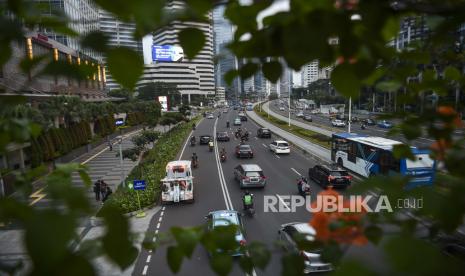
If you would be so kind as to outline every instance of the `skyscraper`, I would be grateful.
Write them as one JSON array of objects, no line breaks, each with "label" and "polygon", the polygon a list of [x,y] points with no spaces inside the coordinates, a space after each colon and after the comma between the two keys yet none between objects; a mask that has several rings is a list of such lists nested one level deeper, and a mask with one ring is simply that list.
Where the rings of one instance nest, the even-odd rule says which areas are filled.
[{"label": "skyscraper", "polygon": [[[215,94],[215,86],[213,56],[213,29],[211,23],[179,21],[175,21],[157,30],[153,34],[153,45],[162,46],[180,46],[177,35],[182,29],[189,28],[196,28],[200,30],[204,33],[206,41],[203,48],[194,59],[188,59],[185,57],[178,61],[155,61],[151,64],[145,65],[145,72],[137,86],[141,86],[151,82],[164,81],[173,83],[177,85],[182,95],[188,95],[189,99],[191,95],[202,95],[206,96]],[[168,2],[166,8],[167,12],[174,12],[177,10],[182,9],[185,5],[183,1],[174,0]],[[212,17],[210,12],[207,17],[211,21]],[[194,89],[197,85],[197,80],[199,89]],[[159,76],[164,75],[164,77]]]},{"label": "skyscraper", "polygon": [[317,80],[318,80],[319,72],[319,64],[318,60],[315,60],[303,66],[302,71],[301,69],[302,75],[302,87],[306,87],[311,83]]},{"label": "skyscraper", "polygon": [[[99,23],[100,31],[106,35],[109,39],[109,46],[122,46],[130,48],[140,53],[142,57],[142,40],[136,40],[133,35],[135,28],[135,24],[122,22],[118,20],[113,16],[109,13],[101,9],[99,11]],[[106,77],[107,82],[106,85],[107,89],[111,90],[114,89],[119,89],[120,85],[115,82],[112,77],[107,67],[105,67]],[[105,61],[105,56],[101,58]]]}]

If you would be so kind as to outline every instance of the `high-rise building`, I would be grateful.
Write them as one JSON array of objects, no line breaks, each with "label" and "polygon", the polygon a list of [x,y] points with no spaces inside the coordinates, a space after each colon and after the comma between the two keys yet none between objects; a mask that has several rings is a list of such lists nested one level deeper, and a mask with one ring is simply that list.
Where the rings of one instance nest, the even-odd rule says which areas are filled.
[{"label": "high-rise building", "polygon": [[[100,31],[106,35],[109,39],[109,46],[122,46],[130,48],[134,50],[142,55],[142,40],[137,40],[134,38],[135,24],[133,23],[128,23],[117,20],[116,18],[109,13],[101,9],[99,11],[99,23]],[[115,89],[119,89],[120,85],[114,81],[107,67],[105,67],[106,75],[106,87],[110,90]],[[105,56],[101,58],[105,61]]]},{"label": "high-rise building", "polygon": [[404,49],[406,47],[412,42],[416,41],[420,41],[426,39],[429,34],[429,30],[427,26],[425,16],[412,16],[410,17],[406,17],[401,20],[400,29],[397,37],[394,38],[389,44],[394,47],[398,50]]},{"label": "high-rise building", "polygon": [[[66,15],[69,20],[69,27],[81,35],[94,31],[99,31],[99,10],[94,1],[90,0],[35,0],[41,5],[43,14],[46,15],[53,15],[62,14]],[[98,53],[90,49],[82,49],[77,39],[68,35],[58,34],[47,28],[40,27],[37,31],[53,40],[92,58],[99,58]]]},{"label": "high-rise building", "polygon": [[302,71],[301,69],[302,75],[302,87],[306,87],[311,83],[317,80],[318,80],[319,74],[319,64],[318,60],[315,60],[303,66]]},{"label": "high-rise building", "polygon": [[[213,60],[213,28],[211,23],[198,22],[175,21],[157,30],[153,34],[153,45],[164,46],[179,46],[179,42],[176,35],[183,29],[188,28],[196,28],[200,30],[204,33],[206,41],[202,50],[192,59],[183,58],[178,61],[155,61],[151,64],[145,66],[145,72],[138,86],[141,86],[150,82],[160,81],[164,81],[178,84],[178,88],[190,80],[198,76],[199,80],[199,90],[181,89],[181,94],[190,96],[194,94],[199,95],[215,95],[214,65]],[[184,1],[168,1],[166,8],[168,12],[174,12],[184,7]],[[152,79],[152,76],[158,76],[165,74],[166,78]],[[212,17],[210,12],[207,18],[211,21]],[[186,71],[192,72],[189,74],[185,74]]]}]

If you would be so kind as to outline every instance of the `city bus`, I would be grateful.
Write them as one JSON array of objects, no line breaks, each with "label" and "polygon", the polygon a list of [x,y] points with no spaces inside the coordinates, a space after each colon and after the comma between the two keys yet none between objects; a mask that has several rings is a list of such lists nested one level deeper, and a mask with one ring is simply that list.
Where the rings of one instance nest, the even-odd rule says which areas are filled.
[{"label": "city bus", "polygon": [[168,163],[166,167],[166,173],[165,177],[161,181],[161,187],[162,191],[161,196],[162,203],[175,202],[179,202],[183,201],[191,203],[194,202],[194,186],[191,165],[191,161],[185,160],[181,160],[177,161],[173,161]]},{"label": "city bus", "polygon": [[432,185],[435,173],[436,163],[429,155],[430,151],[428,150],[411,147],[415,160],[411,160],[406,158],[397,159],[393,156],[392,151],[394,146],[403,143],[401,142],[385,138],[353,133],[336,133],[332,135],[331,154],[331,159],[340,166],[348,169],[362,176],[367,177],[378,174],[388,175],[395,174],[407,175],[411,177],[408,188],[426,185]]}]

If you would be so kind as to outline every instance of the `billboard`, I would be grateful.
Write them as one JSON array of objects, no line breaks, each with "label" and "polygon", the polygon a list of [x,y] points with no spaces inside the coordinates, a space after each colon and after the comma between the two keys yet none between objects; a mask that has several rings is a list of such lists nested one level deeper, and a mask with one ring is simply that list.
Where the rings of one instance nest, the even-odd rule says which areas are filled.
[{"label": "billboard", "polygon": [[158,102],[159,102],[161,106],[161,110],[164,111],[168,111],[168,101],[167,96],[158,96]]},{"label": "billboard", "polygon": [[183,57],[184,57],[183,50],[180,46],[176,46],[166,45],[162,46],[158,45],[152,45],[152,60],[155,61],[173,62],[177,62],[182,61]]}]

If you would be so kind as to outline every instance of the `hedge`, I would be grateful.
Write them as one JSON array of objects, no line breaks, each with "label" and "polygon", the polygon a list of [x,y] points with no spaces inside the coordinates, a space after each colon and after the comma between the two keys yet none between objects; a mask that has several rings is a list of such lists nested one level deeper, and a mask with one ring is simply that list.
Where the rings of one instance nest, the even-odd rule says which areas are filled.
[{"label": "hedge", "polygon": [[[158,201],[160,194],[160,181],[165,175],[166,164],[170,161],[174,160],[185,140],[192,128],[191,122],[185,122],[179,124],[163,135],[158,139],[153,149],[144,155],[143,159],[131,172],[126,179],[126,183],[135,179],[145,179],[147,184],[145,191],[139,191],[139,196],[142,208],[153,204]],[[135,191],[120,187],[106,202],[101,210],[110,206],[118,208],[122,213],[126,213],[138,210],[138,205],[137,196]],[[198,120],[199,118],[193,119]]]}]

